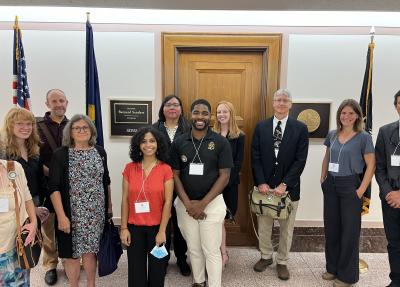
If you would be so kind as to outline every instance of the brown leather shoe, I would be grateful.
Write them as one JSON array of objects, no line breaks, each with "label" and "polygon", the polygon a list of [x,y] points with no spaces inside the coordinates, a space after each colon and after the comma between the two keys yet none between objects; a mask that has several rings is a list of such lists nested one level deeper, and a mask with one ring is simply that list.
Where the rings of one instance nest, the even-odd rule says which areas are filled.
[{"label": "brown leather shoe", "polygon": [[272,258],[268,259],[262,259],[262,258],[253,266],[254,271],[258,272],[262,272],[266,270],[267,267],[273,263],[273,262]]},{"label": "brown leather shoe", "polygon": [[288,269],[286,265],[278,264],[277,263],[277,268],[278,278],[282,280],[287,280],[291,277],[290,276]]},{"label": "brown leather shoe", "polygon": [[330,281],[336,279],[336,275],[330,273],[326,271],[326,273],[325,271],[322,275],[322,279]]}]

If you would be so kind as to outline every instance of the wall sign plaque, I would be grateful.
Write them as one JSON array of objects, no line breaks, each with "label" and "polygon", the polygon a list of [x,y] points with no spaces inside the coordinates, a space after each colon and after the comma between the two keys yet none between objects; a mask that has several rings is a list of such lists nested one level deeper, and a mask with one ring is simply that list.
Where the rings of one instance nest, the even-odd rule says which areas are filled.
[{"label": "wall sign plaque", "polygon": [[110,100],[110,119],[111,121],[110,126],[111,132],[111,136],[131,136],[135,134],[140,127],[151,125],[152,123],[152,101],[126,100]]}]

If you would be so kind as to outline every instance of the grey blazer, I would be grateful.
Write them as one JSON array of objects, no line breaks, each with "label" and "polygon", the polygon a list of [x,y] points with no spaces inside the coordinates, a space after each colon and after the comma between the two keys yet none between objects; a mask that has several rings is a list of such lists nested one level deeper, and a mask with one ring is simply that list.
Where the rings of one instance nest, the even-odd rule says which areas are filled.
[{"label": "grey blazer", "polygon": [[400,155],[399,123],[398,121],[382,126],[379,130],[375,148],[376,163],[376,167],[375,176],[379,186],[380,192],[380,196],[381,200],[385,200],[386,195],[391,191],[400,189],[400,167],[396,166],[391,166],[391,156],[394,152],[398,144],[399,146],[396,151],[396,155]]}]

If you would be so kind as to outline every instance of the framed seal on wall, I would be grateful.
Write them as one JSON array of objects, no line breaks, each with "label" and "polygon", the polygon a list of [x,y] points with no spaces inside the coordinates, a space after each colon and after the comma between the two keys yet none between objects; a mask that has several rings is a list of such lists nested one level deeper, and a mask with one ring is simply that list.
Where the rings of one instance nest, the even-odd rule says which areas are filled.
[{"label": "framed seal on wall", "polygon": [[297,101],[292,103],[292,107],[289,113],[290,116],[306,124],[308,129],[310,138],[325,138],[329,131],[330,127],[330,118],[331,102],[309,102]]}]

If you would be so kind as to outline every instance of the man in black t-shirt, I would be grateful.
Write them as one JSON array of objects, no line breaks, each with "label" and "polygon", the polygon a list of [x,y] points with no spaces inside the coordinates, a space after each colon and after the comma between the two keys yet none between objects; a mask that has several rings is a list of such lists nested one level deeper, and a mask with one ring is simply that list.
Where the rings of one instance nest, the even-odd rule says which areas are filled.
[{"label": "man in black t-shirt", "polygon": [[[45,103],[49,110],[45,114],[43,118],[37,118],[37,124],[38,130],[41,141],[40,152],[40,157],[44,165],[44,173],[47,178],[48,176],[48,169],[54,150],[62,145],[62,140],[63,130],[68,121],[65,115],[68,103],[68,101],[64,92],[58,89],[52,89],[47,92]],[[54,225],[55,215],[49,196],[46,195],[45,206],[48,207],[51,213],[47,221],[42,225],[43,243],[43,265],[45,269],[45,282],[49,285],[54,285],[57,281],[57,274],[56,269],[58,262],[58,254],[56,246]]]},{"label": "man in black t-shirt", "polygon": [[209,127],[211,112],[210,104],[205,99],[198,99],[192,103],[191,108],[192,126],[190,131],[176,138],[172,144],[170,161],[174,172],[175,188],[178,194],[175,203],[179,226],[188,246],[194,279],[194,286],[206,286],[205,272],[207,271],[209,287],[221,287],[222,263],[220,248],[222,237],[222,224],[226,214],[226,207],[221,193],[229,181],[230,169],[234,166],[229,142],[223,137],[212,131]]}]

